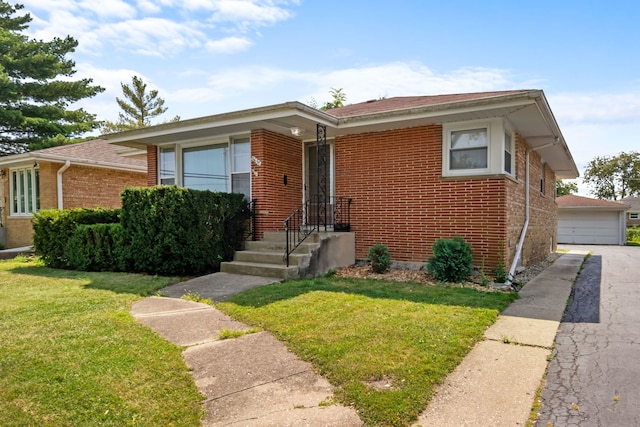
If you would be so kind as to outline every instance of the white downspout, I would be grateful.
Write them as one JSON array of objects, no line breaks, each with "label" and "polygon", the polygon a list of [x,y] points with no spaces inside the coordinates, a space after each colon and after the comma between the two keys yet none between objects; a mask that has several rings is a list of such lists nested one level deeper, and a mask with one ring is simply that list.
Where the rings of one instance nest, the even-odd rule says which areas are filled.
[{"label": "white downspout", "polygon": [[530,178],[529,155],[529,151],[527,149],[525,159],[526,159],[525,174],[525,221],[517,247],[515,256],[508,274],[507,284],[513,287],[517,291],[518,289],[514,286],[513,281],[518,262],[522,255],[522,251],[529,223],[530,213]]},{"label": "white downspout", "polygon": [[58,209],[61,210],[63,209],[63,195],[62,174],[70,167],[71,163],[68,159],[65,163],[57,172],[57,191]]}]

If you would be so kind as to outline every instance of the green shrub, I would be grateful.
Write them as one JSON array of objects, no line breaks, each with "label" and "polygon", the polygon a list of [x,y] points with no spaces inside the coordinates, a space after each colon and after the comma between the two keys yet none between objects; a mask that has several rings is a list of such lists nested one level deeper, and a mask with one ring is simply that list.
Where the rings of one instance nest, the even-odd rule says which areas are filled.
[{"label": "green shrub", "polygon": [[66,257],[71,268],[83,271],[116,271],[121,270],[122,262],[119,261],[119,254],[118,249],[121,244],[118,240],[121,235],[122,226],[119,224],[96,224],[92,225],[79,225],[70,238],[66,247]]},{"label": "green shrub", "polygon": [[493,270],[493,272],[495,276],[495,282],[498,283],[506,283],[509,275],[505,268],[504,261],[500,260],[497,267]]},{"label": "green shrub", "polygon": [[186,189],[173,186],[159,186],[147,188],[128,188],[122,194],[123,205],[121,219],[123,230],[123,245],[121,259],[134,271],[165,275],[197,275],[219,270],[220,262],[232,259],[235,251],[242,243],[247,220],[251,215],[243,195]]},{"label": "green shrub", "polygon": [[381,244],[375,244],[369,249],[368,257],[371,261],[371,265],[372,269],[375,273],[382,273],[386,272],[389,268],[391,264],[391,256],[388,249],[385,245]]},{"label": "green shrub", "polygon": [[627,242],[636,243],[636,244],[640,244],[640,226],[633,226],[627,228],[626,233],[627,239],[626,237]]},{"label": "green shrub", "polygon": [[43,210],[34,214],[32,221],[34,233],[33,237],[35,253],[39,255],[47,267],[71,269],[66,252],[67,243],[79,225],[83,225],[103,223],[118,223],[120,210],[98,208],[96,209]]},{"label": "green shrub", "polygon": [[472,248],[462,237],[457,236],[452,239],[438,239],[434,244],[432,248],[434,256],[427,261],[427,271],[434,276],[437,280],[449,282],[461,282],[468,278],[472,271]]}]

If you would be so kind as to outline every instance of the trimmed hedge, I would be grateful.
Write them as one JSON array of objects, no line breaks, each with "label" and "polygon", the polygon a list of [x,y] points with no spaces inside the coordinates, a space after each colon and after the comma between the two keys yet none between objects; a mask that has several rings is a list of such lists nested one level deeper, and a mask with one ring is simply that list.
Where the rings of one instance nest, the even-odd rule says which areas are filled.
[{"label": "trimmed hedge", "polygon": [[119,219],[120,209],[82,209],[55,210],[44,210],[34,214],[32,221],[34,233],[34,250],[42,259],[47,266],[55,268],[73,268],[69,263],[67,251],[67,243],[79,225],[85,225],[103,223],[117,223]]},{"label": "trimmed hedge", "polygon": [[119,223],[110,224],[79,225],[70,238],[66,247],[66,255],[70,268],[83,271],[122,271],[124,268],[122,257],[123,237],[123,228]]},{"label": "trimmed hedge", "polygon": [[188,189],[171,186],[160,186],[148,188],[129,188],[122,193],[123,204],[121,222],[123,227],[124,243],[123,254],[127,270],[165,275],[198,275],[219,270],[220,262],[232,259],[235,251],[242,243],[247,220],[250,216],[248,205],[242,194],[221,193]]}]

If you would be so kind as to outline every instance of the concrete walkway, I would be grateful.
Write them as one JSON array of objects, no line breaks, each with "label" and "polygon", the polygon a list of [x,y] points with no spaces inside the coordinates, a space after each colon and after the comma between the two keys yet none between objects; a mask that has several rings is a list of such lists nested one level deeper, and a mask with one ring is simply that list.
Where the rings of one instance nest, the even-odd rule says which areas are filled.
[{"label": "concrete walkway", "polygon": [[131,312],[137,320],[153,329],[170,342],[185,347],[184,357],[193,374],[196,384],[205,397],[204,406],[206,414],[203,426],[281,426],[285,427],[304,426],[350,427],[362,424],[354,409],[330,403],[334,390],[327,380],[315,373],[312,366],[288,351],[284,345],[267,332],[251,333],[234,339],[218,340],[220,331],[251,331],[248,326],[232,319],[208,305],[177,298],[185,293],[221,301],[240,291],[274,282],[275,279],[217,273],[167,287],[160,292],[174,297],[150,297],[135,303]]},{"label": "concrete walkway", "polygon": [[[173,343],[187,347],[183,355],[192,369],[196,384],[205,396],[206,426],[362,426],[361,421],[353,409],[338,405],[329,405],[333,390],[326,380],[314,373],[312,366],[296,357],[267,332],[248,334],[239,338],[220,341],[217,336],[221,330],[249,330],[247,326],[228,317],[208,305],[175,298],[190,293],[219,301],[245,289],[270,283],[275,279],[217,273],[167,287],[161,292],[174,298],[152,297],[140,301],[132,307],[132,313],[139,320]],[[479,343],[439,388],[431,403],[415,425],[428,426],[507,426],[525,425],[551,353],[551,348],[574,280],[582,263],[585,253],[579,252],[564,255],[520,291],[521,298],[509,306],[486,333],[486,340]]]}]

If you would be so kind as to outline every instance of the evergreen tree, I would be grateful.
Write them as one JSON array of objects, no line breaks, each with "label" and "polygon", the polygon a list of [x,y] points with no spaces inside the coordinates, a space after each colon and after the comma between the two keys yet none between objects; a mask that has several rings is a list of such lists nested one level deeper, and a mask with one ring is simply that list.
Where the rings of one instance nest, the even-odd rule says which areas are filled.
[{"label": "evergreen tree", "polygon": [[101,87],[92,85],[92,79],[71,80],[58,78],[73,76],[75,63],[66,57],[77,48],[77,41],[69,36],[63,39],[57,37],[50,41],[44,41],[32,39],[22,33],[28,26],[32,19],[29,14],[18,15],[23,5],[11,5],[4,1],[0,0],[0,155],[23,152],[29,149],[31,144],[40,144],[60,135],[64,137],[74,137],[97,128],[100,124],[93,115],[81,109],[72,110],[68,109],[71,103],[93,96],[105,90]]},{"label": "evergreen tree", "polygon": [[[131,85],[120,82],[124,99],[116,97],[116,101],[122,110],[119,114],[118,122],[106,122],[101,130],[106,133],[123,131],[148,126],[151,124],[150,119],[166,112],[168,108],[164,106],[165,100],[159,96],[158,90],[152,90],[147,93],[147,85],[139,76],[133,76]],[[177,115],[171,121],[176,121],[181,118]]]}]

